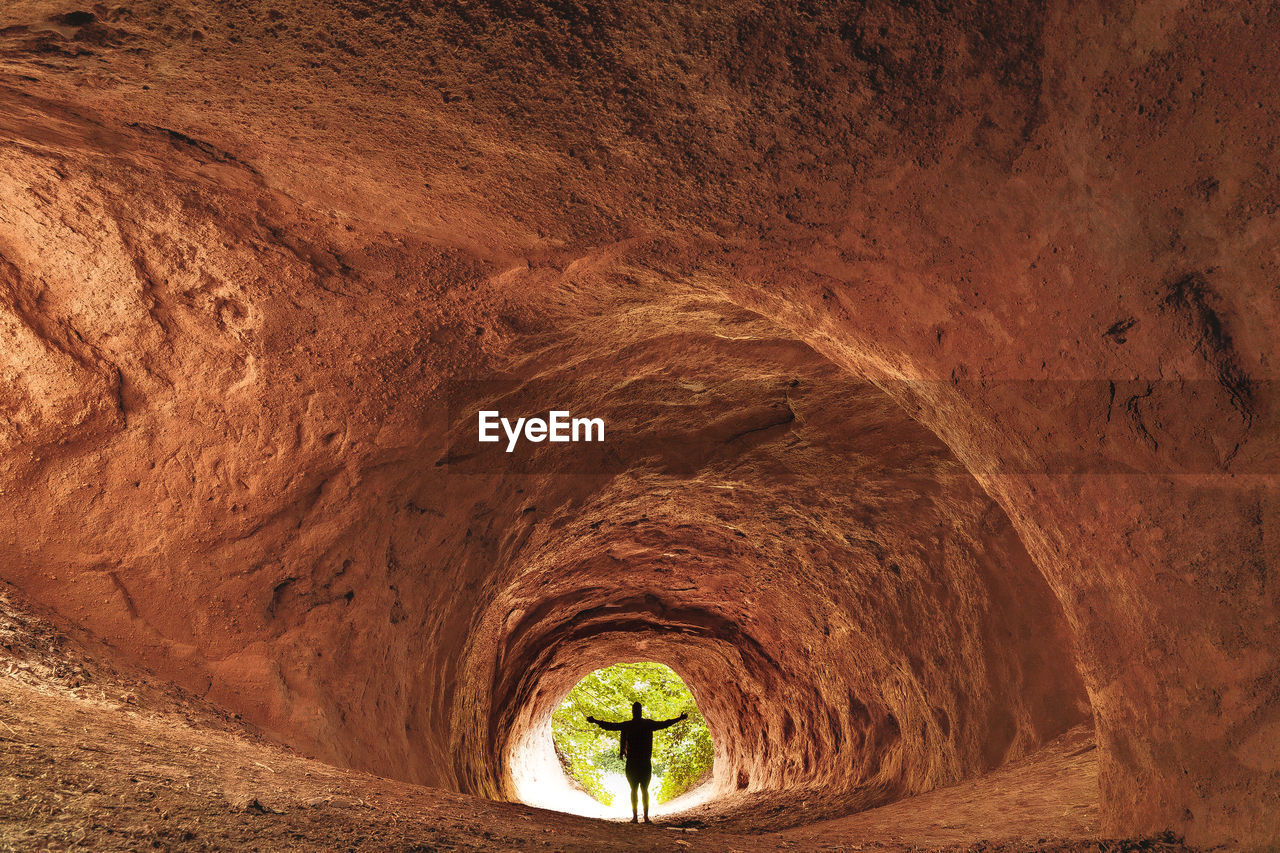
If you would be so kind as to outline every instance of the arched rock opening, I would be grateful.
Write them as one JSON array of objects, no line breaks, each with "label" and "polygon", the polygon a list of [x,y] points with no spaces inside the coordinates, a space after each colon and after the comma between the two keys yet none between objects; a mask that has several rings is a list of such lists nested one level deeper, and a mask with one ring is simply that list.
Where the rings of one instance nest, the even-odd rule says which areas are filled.
[{"label": "arched rock opening", "polygon": [[[625,340],[612,339],[598,351],[626,381],[625,407],[600,409],[611,397],[591,377],[592,343],[582,339],[565,381],[536,358],[521,369],[538,377],[537,389],[571,410],[600,412],[619,434],[647,437],[621,451],[624,471],[613,474],[559,473],[557,449],[547,445],[530,455],[517,510],[528,524],[469,634],[453,749],[461,784],[489,795],[513,795],[503,763],[546,719],[569,687],[594,668],[622,659],[659,658],[686,678],[717,738],[716,792],[787,793],[810,803],[810,817],[924,791],[998,766],[1087,719],[1087,708],[1061,610],[1002,513],[941,444],[874,386],[846,377],[805,347],[776,340],[762,321],[727,305],[698,303],[680,317],[682,352],[673,358],[661,330],[632,318]],[[455,477],[501,485],[510,480],[462,451]],[[521,399],[534,412],[527,385],[503,389],[500,400]],[[468,435],[475,429],[469,417],[457,432]]]}]

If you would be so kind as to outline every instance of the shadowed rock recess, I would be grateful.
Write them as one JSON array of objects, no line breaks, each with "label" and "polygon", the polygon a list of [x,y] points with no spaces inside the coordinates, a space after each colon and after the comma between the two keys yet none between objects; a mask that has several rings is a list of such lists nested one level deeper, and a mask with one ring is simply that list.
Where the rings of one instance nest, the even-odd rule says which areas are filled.
[{"label": "shadowed rock recess", "polygon": [[[623,660],[664,661],[689,684],[716,740],[712,798],[693,813],[700,824],[755,836],[875,808],[1010,768],[1083,725],[1096,736],[1096,836],[1180,835],[1190,844],[1262,849],[1280,840],[1280,442],[1273,380],[1280,321],[1280,6],[1261,2],[541,2],[537,0],[135,0],[122,5],[6,0],[0,21],[0,576],[30,607],[139,678],[173,682],[270,740],[336,767],[497,801],[515,800],[514,776],[547,742],[551,710],[586,672]],[[554,408],[605,420],[604,443],[478,444],[478,410],[528,417]],[[484,827],[508,819],[454,797]]]}]

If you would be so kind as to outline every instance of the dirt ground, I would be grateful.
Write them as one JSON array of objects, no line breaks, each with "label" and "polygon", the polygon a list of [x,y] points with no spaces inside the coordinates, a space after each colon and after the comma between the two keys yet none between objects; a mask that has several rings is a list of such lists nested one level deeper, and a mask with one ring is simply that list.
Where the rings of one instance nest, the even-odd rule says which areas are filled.
[{"label": "dirt ground", "polygon": [[399,850],[779,850],[1172,851],[1188,849],[1173,839],[1097,841],[1096,768],[1091,734],[1080,728],[1025,760],[983,778],[858,814],[781,831],[769,828],[794,823],[794,803],[781,816],[758,799],[675,816],[651,826],[588,819],[398,782],[321,763],[266,741],[245,725],[199,699],[108,663],[48,624],[0,602],[0,850]]}]

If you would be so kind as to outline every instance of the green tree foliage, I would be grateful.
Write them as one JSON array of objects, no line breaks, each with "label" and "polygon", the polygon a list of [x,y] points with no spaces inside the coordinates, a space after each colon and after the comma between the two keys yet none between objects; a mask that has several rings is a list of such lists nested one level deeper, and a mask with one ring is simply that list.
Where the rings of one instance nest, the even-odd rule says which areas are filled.
[{"label": "green tree foliage", "polygon": [[614,721],[630,719],[632,702],[641,701],[646,718],[664,720],[687,713],[689,718],[654,734],[653,770],[662,782],[649,792],[657,804],[672,799],[699,781],[712,765],[714,752],[709,730],[688,688],[671,668],[655,662],[618,664],[590,673],[571,690],[552,717],[553,740],[565,771],[580,782],[590,795],[610,806],[614,799],[605,786],[605,773],[624,773],[624,761],[619,755],[619,734],[607,732],[585,721],[587,716]]}]

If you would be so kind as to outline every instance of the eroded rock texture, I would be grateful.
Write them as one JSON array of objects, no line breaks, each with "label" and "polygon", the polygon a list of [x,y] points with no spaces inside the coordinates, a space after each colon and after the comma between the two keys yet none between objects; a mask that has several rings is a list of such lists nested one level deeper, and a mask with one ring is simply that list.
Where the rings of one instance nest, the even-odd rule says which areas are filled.
[{"label": "eroded rock texture", "polygon": [[[717,790],[783,801],[820,790],[819,815],[927,790],[1001,765],[1092,715],[1099,736],[1102,812],[1109,829],[1129,834],[1174,829],[1201,843],[1262,844],[1280,835],[1274,340],[1277,329],[1277,9],[1270,4],[1062,3],[637,4],[188,1],[84,7],[20,0],[0,9],[0,312],[4,357],[0,537],[4,578],[59,617],[312,756],[491,798],[513,795],[509,764],[577,676],[627,657],[667,660],[687,678],[715,731]],[[469,446],[475,406],[495,400],[513,408],[559,405],[607,419],[611,441],[569,456],[545,444],[508,459]]]}]

